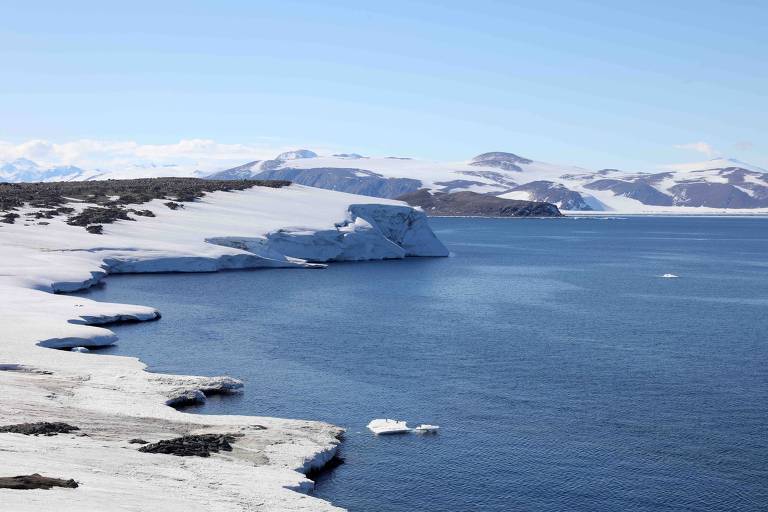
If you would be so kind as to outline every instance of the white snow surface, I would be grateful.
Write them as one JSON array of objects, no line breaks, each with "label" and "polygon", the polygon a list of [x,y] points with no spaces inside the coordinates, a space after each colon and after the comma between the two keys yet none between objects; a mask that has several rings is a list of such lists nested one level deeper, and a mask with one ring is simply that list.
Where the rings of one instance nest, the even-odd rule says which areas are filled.
[{"label": "white snow surface", "polygon": [[[148,306],[103,303],[53,292],[73,291],[94,285],[109,273],[175,271],[192,272],[239,268],[314,266],[306,260],[315,262],[447,255],[447,251],[430,230],[423,213],[397,202],[292,185],[279,189],[259,187],[237,192],[216,192],[173,212],[158,200],[140,206],[157,216],[105,225],[104,235],[88,234],[83,228],[67,225],[62,218],[47,219],[47,226],[21,216],[14,225],[0,224],[0,425],[36,421],[66,421],[82,430],[46,438],[0,433],[0,477],[34,473],[78,480],[80,488],[31,491],[0,490],[1,509],[10,511],[161,510],[168,511],[339,510],[331,505],[304,493],[314,485],[301,473],[324,464],[335,454],[341,429],[325,423],[262,417],[193,415],[183,413],[165,404],[187,399],[205,400],[205,394],[237,392],[243,385],[234,379],[151,374],[134,358],[50,349],[80,347],[91,348],[114,343],[117,335],[102,325],[113,321],[158,319],[159,312]],[[234,450],[204,458],[140,453],[128,440],[139,437],[151,442],[187,434],[205,432],[245,434],[234,443]]]}]

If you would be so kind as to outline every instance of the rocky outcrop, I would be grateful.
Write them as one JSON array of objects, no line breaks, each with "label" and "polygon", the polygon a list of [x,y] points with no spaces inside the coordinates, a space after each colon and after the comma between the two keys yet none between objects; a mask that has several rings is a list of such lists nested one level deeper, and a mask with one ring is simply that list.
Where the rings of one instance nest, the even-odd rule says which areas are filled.
[{"label": "rocky outcrop", "polygon": [[72,479],[63,479],[46,477],[36,473],[29,475],[23,475],[11,477],[0,477],[0,489],[30,490],[35,489],[42,489],[47,490],[54,487],[73,488],[78,488],[78,483]]},{"label": "rocky outcrop", "polygon": [[409,192],[414,191],[421,187],[421,180],[409,178],[387,178],[374,172],[357,168],[315,168],[303,169],[284,167],[284,168],[265,170],[254,174],[253,178],[261,180],[284,180],[303,185],[373,197],[395,198]]},{"label": "rocky outcrop", "polygon": [[37,422],[33,423],[25,423],[10,425],[0,426],[0,433],[13,433],[38,436],[38,435],[51,436],[63,433],[68,433],[79,430],[79,428],[63,422]]},{"label": "rocky outcrop", "polygon": [[213,453],[217,453],[221,451],[232,452],[232,445],[241,434],[199,434],[195,435],[189,435],[147,444],[137,450],[144,453],[167,454],[178,456],[189,456],[208,457]]},{"label": "rocky outcrop", "polygon": [[562,215],[556,205],[546,203],[507,199],[473,192],[437,193],[433,194],[423,189],[416,192],[402,196],[398,199],[408,202],[411,206],[420,206],[429,216],[468,216],[491,217],[558,217]]},{"label": "rocky outcrop", "polygon": [[529,164],[533,162],[532,160],[522,157],[512,153],[502,152],[487,152],[479,155],[473,158],[469,165],[476,166],[493,167],[508,171],[513,171],[522,172],[522,168],[517,164]]},{"label": "rocky outcrop", "polygon": [[510,192],[526,192],[531,200],[556,204],[561,208],[565,210],[580,211],[588,211],[593,209],[586,202],[581,194],[568,188],[561,184],[550,181],[541,180],[531,182],[512,188]]},{"label": "rocky outcrop", "polygon": [[768,206],[768,201],[763,202],[756,199],[744,191],[733,185],[724,183],[698,182],[681,183],[673,186],[668,190],[674,195],[674,205],[679,206],[686,206],[741,209]]},{"label": "rocky outcrop", "polygon": [[661,192],[656,188],[641,180],[631,181],[627,181],[615,179],[602,179],[586,184],[585,187],[592,190],[611,190],[614,194],[623,196],[637,200],[646,205],[669,206],[673,206],[673,198],[670,196]]}]

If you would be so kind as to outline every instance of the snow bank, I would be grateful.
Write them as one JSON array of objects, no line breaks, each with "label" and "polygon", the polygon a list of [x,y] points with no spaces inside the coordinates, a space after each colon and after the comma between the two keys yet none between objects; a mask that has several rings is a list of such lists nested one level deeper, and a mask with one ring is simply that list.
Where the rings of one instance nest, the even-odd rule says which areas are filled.
[{"label": "snow bank", "polygon": [[[48,509],[55,503],[56,510],[141,510],[160,507],[166,511],[299,510],[338,510],[330,504],[293,490],[307,491],[313,485],[301,473],[322,465],[334,456],[341,430],[325,423],[256,417],[189,415],[167,406],[204,401],[206,394],[239,392],[243,384],[229,377],[208,378],[151,374],[138,359],[59,350],[49,348],[97,347],[115,343],[116,335],[102,325],[120,321],[156,320],[160,313],[151,307],[104,303],[55,293],[77,290],[98,284],[110,272],[202,272],[229,269],[276,267],[314,267],[320,262],[447,255],[447,251],[430,230],[423,213],[395,201],[361,197],[298,186],[276,189],[259,187],[239,192],[216,192],[173,212],[157,200],[140,206],[156,216],[105,225],[103,235],[88,234],[83,228],[66,225],[62,218],[46,219],[47,225],[23,216],[12,225],[0,224],[0,424],[39,421],[63,421],[78,426],[87,436],[66,433],[48,439],[0,433],[0,473],[7,475],[34,473],[76,479],[81,485],[76,489],[25,491],[0,490],[0,501],[6,509],[20,511]],[[240,433],[232,453],[220,453],[204,459],[140,453],[126,441],[135,438],[157,441],[186,433]]]}]

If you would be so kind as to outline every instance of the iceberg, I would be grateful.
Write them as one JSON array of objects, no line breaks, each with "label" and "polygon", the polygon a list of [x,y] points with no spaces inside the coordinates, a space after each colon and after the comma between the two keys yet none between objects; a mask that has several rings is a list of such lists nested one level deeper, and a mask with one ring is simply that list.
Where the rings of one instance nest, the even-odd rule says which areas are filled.
[{"label": "iceberg", "polygon": [[406,421],[387,419],[373,419],[367,426],[367,428],[377,435],[402,434],[411,432],[411,429],[407,425]]}]

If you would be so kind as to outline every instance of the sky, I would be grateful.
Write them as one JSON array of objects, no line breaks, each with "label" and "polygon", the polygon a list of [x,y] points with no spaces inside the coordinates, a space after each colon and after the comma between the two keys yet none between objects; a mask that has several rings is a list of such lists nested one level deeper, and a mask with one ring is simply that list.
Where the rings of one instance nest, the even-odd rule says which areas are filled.
[{"label": "sky", "polygon": [[0,2],[0,159],[21,156],[74,164],[110,158],[110,152],[167,162],[195,151],[204,156],[201,165],[216,166],[217,159],[243,160],[267,158],[284,149],[306,147],[319,152],[350,152],[460,161],[486,151],[508,151],[538,160],[596,168],[651,170],[665,164],[726,156],[768,167],[768,30],[768,4],[763,0],[676,0],[635,2],[611,0],[465,1],[214,1],[48,2]]}]

